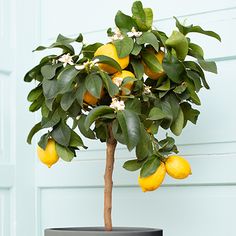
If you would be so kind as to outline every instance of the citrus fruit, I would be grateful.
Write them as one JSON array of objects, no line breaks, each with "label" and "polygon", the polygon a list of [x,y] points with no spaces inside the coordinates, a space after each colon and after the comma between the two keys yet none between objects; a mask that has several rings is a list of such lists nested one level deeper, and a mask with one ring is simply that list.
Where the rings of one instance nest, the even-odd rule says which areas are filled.
[{"label": "citrus fruit", "polygon": [[[165,74],[164,71],[165,70],[158,72],[154,72],[143,62],[144,67],[144,71],[146,75],[150,78],[154,80],[156,80]],[[160,64],[162,64],[163,59],[165,54],[164,53],[163,51],[158,51],[160,52],[155,53],[155,57],[156,57]]]},{"label": "citrus fruit", "polygon": [[[118,72],[113,75],[112,78],[113,83],[114,83],[119,87],[122,83],[123,79],[129,77],[135,78],[134,74],[131,72],[126,70],[122,70],[122,72]],[[127,90],[131,90],[133,86],[134,81],[127,81],[129,82],[125,83],[123,87],[129,89]],[[126,92],[122,91],[122,95],[125,95],[125,93]]]},{"label": "citrus fruit", "polygon": [[160,165],[157,169],[155,173],[147,177],[142,178],[139,176],[138,180],[139,184],[142,189],[143,192],[150,191],[152,191],[158,188],[162,183],[164,179],[166,172],[165,164],[162,161]]},{"label": "citrus fruit", "polygon": [[39,158],[41,162],[48,166],[49,168],[58,161],[59,157],[56,151],[56,144],[54,140],[52,139],[48,139],[48,142],[45,149],[46,150],[42,149],[39,145],[37,148],[37,153]]},{"label": "citrus fruit", "polygon": [[[84,102],[90,105],[96,105],[99,99],[94,96],[88,91],[86,91],[84,95],[83,100]],[[104,94],[104,90],[103,89],[101,90],[100,99]]]},{"label": "citrus fruit", "polygon": [[[111,58],[115,60],[120,66],[123,69],[127,67],[129,63],[129,56],[127,56],[123,58],[119,58],[115,47],[113,44],[109,43],[104,45],[103,45],[97,49],[94,55],[95,56],[106,56]],[[102,63],[98,63],[99,67],[103,70],[110,74],[117,72],[117,69],[109,65]]]},{"label": "citrus fruit", "polygon": [[176,179],[183,179],[188,177],[191,173],[191,168],[189,163],[187,160],[180,156],[174,156],[174,155],[168,157],[165,163],[167,173],[172,177]]}]

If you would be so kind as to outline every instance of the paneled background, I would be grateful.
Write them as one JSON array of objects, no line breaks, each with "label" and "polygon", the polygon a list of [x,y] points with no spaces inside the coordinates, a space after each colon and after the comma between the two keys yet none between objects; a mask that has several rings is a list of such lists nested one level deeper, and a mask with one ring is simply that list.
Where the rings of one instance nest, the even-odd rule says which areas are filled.
[{"label": "paneled background", "polygon": [[[27,111],[26,93],[31,87],[22,82],[23,75],[38,59],[42,54],[37,52],[34,56],[31,52],[38,44],[50,44],[59,33],[72,36],[82,32],[87,42],[101,41],[106,43],[106,28],[114,26],[113,19],[118,9],[128,13],[133,1],[129,0],[124,1],[106,0],[95,1],[69,0],[21,0],[0,0],[0,49],[1,53],[0,62],[0,236],[43,236],[43,228],[70,226],[94,226],[103,224],[103,193],[104,145],[93,141],[86,142],[90,149],[78,153],[78,158],[69,164],[61,162],[49,170],[40,164],[35,155],[35,144],[29,147],[25,141],[27,133],[36,118]],[[222,43],[207,37],[192,34],[193,38],[202,45],[206,51],[206,58],[217,60],[219,75],[208,75],[211,90],[201,92],[202,104],[198,126],[189,125],[184,131],[181,137],[176,138],[181,153],[190,161],[194,174],[186,180],[176,181],[167,177],[162,187],[157,191],[143,194],[137,185],[137,173],[130,173],[122,169],[123,162],[134,157],[122,145],[117,149],[114,179],[114,196],[113,219],[115,226],[143,226],[164,228],[164,236],[197,236],[220,235],[235,236],[236,230],[234,225],[236,208],[236,139],[235,80],[236,52],[235,40],[236,16],[236,0],[218,1],[195,1],[179,0],[167,1],[143,0],[143,4],[154,9],[156,27],[170,33],[174,25],[173,14],[183,21],[187,19],[187,23],[200,24],[205,28],[214,30],[222,36]]]}]

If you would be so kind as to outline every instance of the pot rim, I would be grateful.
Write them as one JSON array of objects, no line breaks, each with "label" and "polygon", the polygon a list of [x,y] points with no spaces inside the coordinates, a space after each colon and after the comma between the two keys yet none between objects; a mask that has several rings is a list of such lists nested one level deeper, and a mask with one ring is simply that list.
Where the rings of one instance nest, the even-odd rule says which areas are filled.
[{"label": "pot rim", "polygon": [[45,229],[45,232],[49,231],[60,232],[65,231],[70,232],[80,232],[78,231],[85,233],[94,233],[94,232],[103,234],[106,233],[110,233],[114,234],[119,233],[126,233],[130,234],[137,233],[145,233],[150,232],[148,233],[155,232],[161,232],[162,230],[162,229],[143,227],[113,227],[112,231],[106,231],[105,232],[104,227],[67,227],[63,228],[59,227],[61,228],[51,228]]}]

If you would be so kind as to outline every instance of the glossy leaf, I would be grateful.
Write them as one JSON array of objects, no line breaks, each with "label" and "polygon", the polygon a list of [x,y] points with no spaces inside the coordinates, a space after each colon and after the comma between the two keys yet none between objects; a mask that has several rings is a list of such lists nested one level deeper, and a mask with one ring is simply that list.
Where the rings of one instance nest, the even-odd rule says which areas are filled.
[{"label": "glossy leaf", "polygon": [[31,144],[33,136],[39,131],[42,129],[41,122],[40,122],[36,124],[35,124],[29,133],[27,139],[27,143],[30,144]]},{"label": "glossy leaf", "polygon": [[136,159],[132,160],[130,160],[126,161],[123,165],[123,168],[129,171],[135,171],[141,168],[143,163],[139,161]]},{"label": "glossy leaf", "polygon": [[123,58],[129,55],[133,49],[134,45],[134,43],[133,39],[128,37],[123,37],[125,38],[121,40],[117,40],[113,41],[114,46],[115,45],[117,52],[119,58]]},{"label": "glossy leaf", "polygon": [[78,127],[82,135],[86,137],[87,138],[92,139],[96,139],[94,132],[90,129],[86,130],[84,125],[85,123],[86,115],[81,115],[78,121]]},{"label": "glossy leaf", "polygon": [[74,157],[74,153],[67,147],[64,146],[57,143],[56,144],[56,151],[61,159],[62,159],[67,162],[71,162]]},{"label": "glossy leaf", "polygon": [[131,111],[127,110],[122,110],[124,111],[118,111],[117,114],[117,119],[121,128],[123,134],[125,139],[125,144],[126,144],[129,151],[131,151],[137,144],[139,140],[140,132],[140,122],[139,118],[137,114]]},{"label": "glossy leaf", "polygon": [[84,122],[84,126],[86,130],[88,130],[92,123],[98,118],[103,115],[107,114],[114,113],[114,109],[108,106],[100,106],[98,107],[97,107],[90,111],[86,118]]},{"label": "glossy leaf", "polygon": [[56,128],[52,130],[51,134],[53,138],[55,141],[63,146],[67,147],[69,145],[71,134],[71,129],[63,122],[61,122]]},{"label": "glossy leaf", "polygon": [[159,43],[155,35],[151,32],[144,32],[141,36],[136,39],[137,44],[143,45],[144,44],[150,44],[158,53],[159,49]]},{"label": "glossy leaf", "polygon": [[153,158],[149,160],[144,163],[141,170],[140,175],[142,178],[147,177],[155,173],[160,164],[160,163],[159,159],[155,156]]},{"label": "glossy leaf", "polygon": [[95,97],[98,98],[100,98],[101,94],[102,86],[102,80],[100,76],[96,74],[92,74],[92,73],[88,75],[87,76],[85,79],[85,86],[86,88],[89,92],[90,93]]}]

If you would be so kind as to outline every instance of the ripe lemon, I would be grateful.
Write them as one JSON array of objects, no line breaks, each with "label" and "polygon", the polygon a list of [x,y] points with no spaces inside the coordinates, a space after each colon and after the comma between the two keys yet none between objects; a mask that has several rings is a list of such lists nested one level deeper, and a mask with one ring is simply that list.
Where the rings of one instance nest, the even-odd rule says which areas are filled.
[{"label": "ripe lemon", "polygon": [[[122,72],[118,72],[113,75],[112,78],[113,83],[115,83],[117,85],[121,84],[124,78],[129,77],[135,78],[134,74],[131,72],[126,70],[122,70]],[[123,87],[128,89],[131,90],[133,86],[134,81],[130,81],[126,83]],[[122,95],[125,95],[125,92],[122,91]]]},{"label": "ripe lemon", "polygon": [[182,179],[187,178],[191,173],[191,167],[188,161],[182,157],[180,156],[169,156],[165,162],[166,168],[167,173],[172,177],[176,179]]},{"label": "ripe lemon", "polygon": [[[90,92],[86,91],[84,95],[83,100],[84,102],[90,105],[96,105],[99,99],[93,96]],[[100,99],[104,94],[104,90],[103,89],[101,90]]]},{"label": "ripe lemon", "polygon": [[[115,60],[120,66],[123,69],[127,67],[129,63],[129,56],[127,56],[123,58],[119,58],[115,47],[113,44],[109,43],[104,45],[103,45],[97,49],[94,55],[95,56],[100,56],[102,55],[107,56]],[[99,67],[103,70],[110,74],[117,72],[117,69],[109,65],[103,63],[99,63]]]},{"label": "ripe lemon", "polygon": [[[152,79],[155,80],[159,79],[159,78],[165,74],[164,70],[159,72],[154,72],[143,62],[144,67],[144,71],[147,76]],[[159,62],[161,65],[165,54],[164,53],[163,51],[160,51],[156,53],[155,56]]]},{"label": "ripe lemon", "polygon": [[166,172],[165,164],[162,161],[160,165],[157,169],[155,173],[147,177],[142,178],[139,176],[138,180],[139,184],[142,189],[143,192],[150,191],[152,191],[158,188],[162,183],[164,179]]},{"label": "ripe lemon", "polygon": [[49,168],[59,160],[59,157],[56,151],[56,144],[54,140],[53,139],[49,139],[45,149],[44,151],[39,145],[37,148],[37,153],[39,158],[42,163],[46,164]]}]

